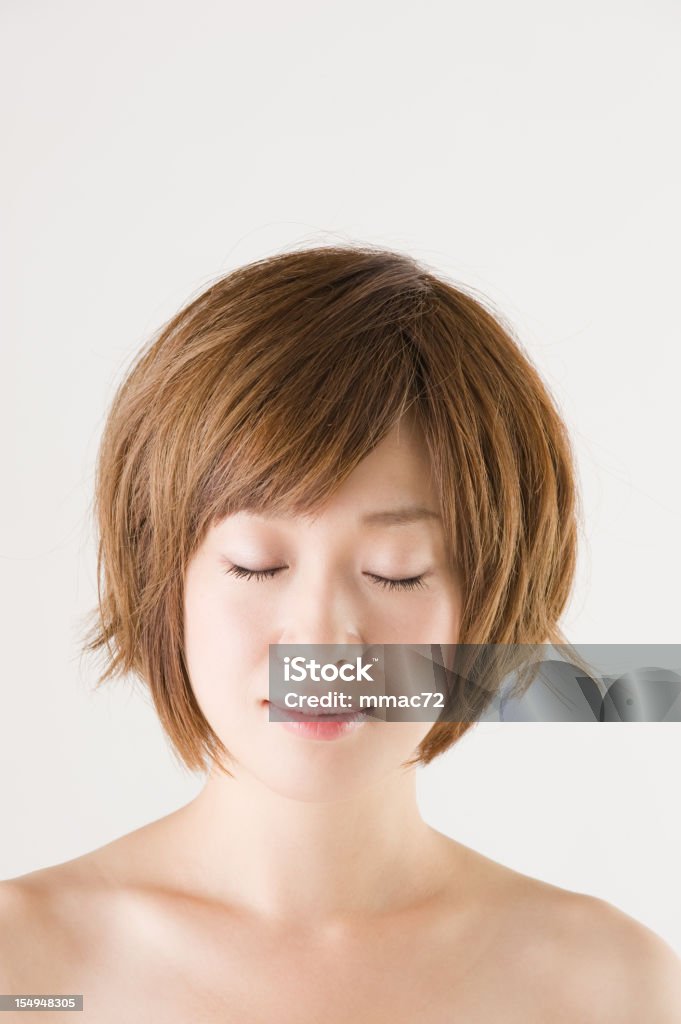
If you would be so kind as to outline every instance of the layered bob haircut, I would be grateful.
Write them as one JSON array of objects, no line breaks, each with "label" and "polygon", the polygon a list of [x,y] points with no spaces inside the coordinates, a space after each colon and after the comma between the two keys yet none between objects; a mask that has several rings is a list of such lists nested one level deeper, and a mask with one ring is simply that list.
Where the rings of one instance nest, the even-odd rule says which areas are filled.
[{"label": "layered bob haircut", "polygon": [[[406,412],[413,416],[423,432],[431,461],[450,558],[463,587],[460,644],[567,644],[558,624],[573,586],[580,516],[571,443],[555,403],[509,326],[474,291],[455,286],[410,256],[364,244],[293,250],[240,267],[215,281],[164,325],[135,358],[117,390],[106,419],[97,460],[94,503],[98,543],[98,604],[82,652],[104,651],[106,660],[96,686],[113,676],[133,673],[148,686],[162,725],[181,761],[191,770],[204,770],[209,759],[221,769],[227,751],[204,717],[193,694],[184,656],[183,596],[186,566],[210,527],[237,511],[314,513]],[[413,763],[425,764],[454,744],[472,722],[435,722],[419,746]]]}]

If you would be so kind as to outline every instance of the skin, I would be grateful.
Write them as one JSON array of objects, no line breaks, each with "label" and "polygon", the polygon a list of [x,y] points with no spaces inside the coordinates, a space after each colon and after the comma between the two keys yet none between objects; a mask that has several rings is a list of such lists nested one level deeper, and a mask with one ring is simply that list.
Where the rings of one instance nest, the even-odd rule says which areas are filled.
[{"label": "skin", "polygon": [[[401,767],[431,727],[427,722],[371,723],[337,740],[325,742],[298,736],[268,718],[268,643],[456,643],[462,604],[461,586],[447,562],[441,523],[434,518],[403,525],[361,525],[362,513],[411,505],[438,507],[422,437],[411,423],[402,423],[366,458],[315,517],[274,520],[240,513],[213,527],[186,570],[185,635],[189,675],[201,709],[232,755],[230,778],[211,771],[199,795],[182,808],[81,857],[0,884],[0,992],[83,992],[92,1020],[232,1021],[249,1022],[378,1021],[557,1022],[678,1022],[681,1018],[681,964],[661,938],[604,901],[549,885],[507,868],[427,826],[417,808],[414,770]],[[371,575],[394,579],[423,575],[423,588],[386,590]],[[234,564],[254,570],[281,568],[272,578],[242,579],[227,571]]]}]

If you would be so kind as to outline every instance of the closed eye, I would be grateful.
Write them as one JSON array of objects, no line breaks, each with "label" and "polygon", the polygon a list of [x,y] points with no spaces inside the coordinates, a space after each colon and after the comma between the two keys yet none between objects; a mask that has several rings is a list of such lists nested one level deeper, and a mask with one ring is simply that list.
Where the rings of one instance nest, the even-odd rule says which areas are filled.
[{"label": "closed eye", "polygon": [[[396,579],[385,578],[371,573],[365,573],[376,585],[393,590],[400,589],[409,590],[424,587],[424,574],[408,578]],[[257,580],[272,578],[285,567],[262,570],[250,570],[241,566],[233,565],[223,571],[227,574],[231,574],[240,579]]]},{"label": "closed eye", "polygon": [[385,589],[414,589],[424,587],[424,574],[410,578],[394,579],[384,578],[370,573],[366,573],[376,584],[381,586]]}]

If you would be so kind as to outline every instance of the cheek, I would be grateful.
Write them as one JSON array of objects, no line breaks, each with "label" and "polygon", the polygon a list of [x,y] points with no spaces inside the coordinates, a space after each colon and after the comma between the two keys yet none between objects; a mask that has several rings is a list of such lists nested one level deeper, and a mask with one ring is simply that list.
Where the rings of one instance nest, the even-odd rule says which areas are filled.
[{"label": "cheek", "polygon": [[188,580],[184,605],[184,635],[187,666],[191,683],[197,697],[215,692],[225,696],[233,689],[232,680],[243,676],[245,665],[251,660],[248,647],[254,647],[254,634],[244,621],[243,609],[239,608],[233,599],[229,601],[219,587],[210,586],[198,577]]},{"label": "cheek", "polygon": [[462,612],[462,602],[460,592],[452,587],[441,598],[433,609],[432,620],[436,636],[434,642],[450,644],[457,642]]},{"label": "cheek", "polygon": [[458,636],[461,613],[461,606],[458,595],[439,591],[429,600],[413,600],[404,610],[404,614],[400,618],[399,628],[400,640],[407,643],[455,643]]}]

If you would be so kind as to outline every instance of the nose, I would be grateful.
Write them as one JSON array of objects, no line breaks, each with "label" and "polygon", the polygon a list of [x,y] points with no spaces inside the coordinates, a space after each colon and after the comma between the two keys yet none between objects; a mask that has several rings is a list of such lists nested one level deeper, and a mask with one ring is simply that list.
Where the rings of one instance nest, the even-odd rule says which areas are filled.
[{"label": "nose", "polygon": [[[353,665],[358,657],[364,663],[369,661],[370,653],[374,650],[360,595],[353,591],[351,582],[319,559],[315,565],[309,565],[292,579],[285,606],[279,613],[282,617],[274,631],[269,653],[270,663],[270,685],[280,697],[293,684],[284,682],[286,675],[286,663],[301,656],[315,661],[321,665],[335,665],[339,668],[345,664]],[[328,676],[323,676],[327,681],[322,684],[312,679],[295,684],[295,692],[301,695],[317,694],[321,685],[349,694],[353,700],[357,698],[357,686],[341,680],[330,684]]]},{"label": "nose", "polygon": [[[282,616],[276,642],[282,644],[325,644],[329,650],[335,645],[363,643],[363,628],[360,619],[361,614],[358,602],[353,600],[348,588],[330,571],[318,566],[314,573],[310,572],[303,579],[303,573],[291,587]],[[337,657],[344,656],[340,650]]]}]

